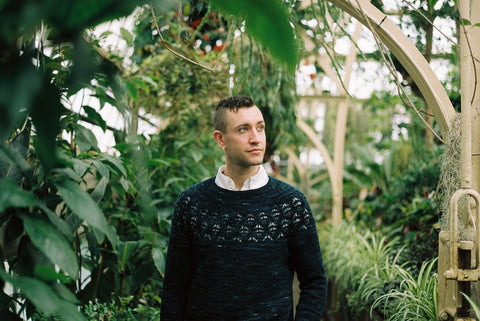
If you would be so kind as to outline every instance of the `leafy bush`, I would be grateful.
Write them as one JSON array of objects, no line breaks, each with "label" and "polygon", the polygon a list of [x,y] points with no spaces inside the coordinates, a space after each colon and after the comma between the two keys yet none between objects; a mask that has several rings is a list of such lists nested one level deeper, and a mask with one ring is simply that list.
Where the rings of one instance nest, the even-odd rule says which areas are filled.
[{"label": "leafy bush", "polygon": [[[138,304],[144,290],[144,284],[155,281],[160,285],[167,239],[168,220],[164,211],[145,202],[149,195],[138,196],[146,187],[138,174],[142,170],[129,160],[102,154],[79,154],[76,158],[63,154],[65,167],[53,169],[46,174],[41,166],[36,166],[37,159],[30,157],[28,164],[13,146],[2,145],[0,149],[4,154],[1,159],[9,174],[0,180],[3,187],[2,196],[12,200],[5,203],[2,212],[3,226],[12,244],[3,244],[2,250],[8,269],[2,272],[2,278],[10,283],[43,311],[47,315],[54,313],[65,315],[75,314],[73,304],[84,303],[96,299],[108,302],[113,297],[134,294],[133,304]],[[23,188],[17,185],[11,177],[20,177]],[[18,307],[30,311],[28,300]],[[79,297],[72,296],[70,291],[76,293]]]},{"label": "leafy bush", "polygon": [[[84,306],[82,310],[87,320],[92,321],[116,321],[129,320],[156,321],[160,320],[160,310],[157,308],[140,306],[133,308],[129,305],[133,298],[134,297],[128,297],[126,298],[120,298],[120,305],[114,302],[108,303],[90,303]],[[32,317],[32,321],[61,321],[66,320],[56,315],[48,317],[39,313],[35,313]]]}]

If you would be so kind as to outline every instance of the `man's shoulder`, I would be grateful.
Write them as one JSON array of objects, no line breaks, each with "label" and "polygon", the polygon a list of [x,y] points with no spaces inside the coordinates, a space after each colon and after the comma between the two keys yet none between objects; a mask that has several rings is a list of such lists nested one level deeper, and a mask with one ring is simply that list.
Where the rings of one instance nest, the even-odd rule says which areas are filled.
[{"label": "man's shoulder", "polygon": [[271,187],[271,193],[268,193],[271,200],[275,202],[284,202],[296,205],[303,204],[307,206],[308,202],[305,195],[297,188],[279,179],[272,177],[271,176],[269,184]]},{"label": "man's shoulder", "polygon": [[203,194],[208,193],[214,186],[214,177],[210,177],[187,188],[179,195],[179,198],[184,197],[194,197]]},{"label": "man's shoulder", "polygon": [[270,183],[271,187],[278,191],[282,193],[296,195],[303,195],[303,193],[295,187],[277,178],[270,176],[269,179],[270,177],[269,185]]},{"label": "man's shoulder", "polygon": [[208,196],[212,194],[213,187],[211,186],[212,182],[212,178],[209,178],[193,185],[192,185],[181,192],[177,197],[175,206],[177,210],[181,211],[194,205],[196,206],[200,206],[200,204],[207,204],[210,202]]}]

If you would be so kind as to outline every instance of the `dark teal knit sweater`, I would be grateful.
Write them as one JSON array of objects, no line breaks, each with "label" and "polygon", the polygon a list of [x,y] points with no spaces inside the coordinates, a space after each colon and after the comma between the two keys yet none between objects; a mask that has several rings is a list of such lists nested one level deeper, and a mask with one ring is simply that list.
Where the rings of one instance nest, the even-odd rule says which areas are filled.
[{"label": "dark teal knit sweater", "polygon": [[217,186],[212,178],[195,185],[184,191],[178,198],[173,217],[166,264],[161,310],[161,321],[221,321],[225,320],[234,321],[289,321],[293,319],[292,282],[295,269],[300,282],[301,293],[294,320],[320,321],[326,301],[327,285],[315,223],[309,206],[303,194],[293,187],[270,176],[268,184],[261,188],[247,191],[228,191]]}]

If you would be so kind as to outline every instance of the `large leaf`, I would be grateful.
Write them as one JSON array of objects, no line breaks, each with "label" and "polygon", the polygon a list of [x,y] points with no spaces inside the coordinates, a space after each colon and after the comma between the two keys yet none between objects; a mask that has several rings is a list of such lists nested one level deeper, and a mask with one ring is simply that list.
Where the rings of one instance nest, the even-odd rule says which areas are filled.
[{"label": "large leaf", "polygon": [[9,168],[14,166],[22,172],[25,173],[31,171],[31,167],[23,156],[21,152],[15,148],[7,144],[3,141],[0,141],[0,163],[2,168],[0,172],[0,176],[9,176]]},{"label": "large leaf", "polygon": [[7,208],[12,207],[23,207],[34,206],[37,204],[38,200],[34,194],[30,191],[27,191],[18,186],[15,182],[10,179],[6,178],[0,178],[0,213],[3,213]]},{"label": "large leaf", "polygon": [[210,3],[219,9],[228,13],[245,19],[246,25],[246,30],[264,45],[271,53],[276,58],[287,66],[293,72],[298,61],[298,52],[295,46],[294,35],[294,31],[289,22],[289,15],[286,9],[281,6],[281,1],[275,0],[210,0]]},{"label": "large leaf", "polygon": [[[8,63],[0,63],[0,116],[0,141],[5,141],[12,128],[15,123],[26,116],[26,108],[30,107],[41,87],[41,75],[37,72],[28,56],[26,55],[13,59],[7,60]],[[6,22],[9,17],[3,17],[3,8],[1,5],[2,9],[0,12],[0,20]],[[7,28],[2,27],[0,33],[0,37],[5,36],[4,33]]]},{"label": "large leaf", "polygon": [[93,191],[91,195],[92,199],[97,203],[99,203],[102,199],[105,194],[106,189],[107,185],[107,178],[104,176],[103,176]]},{"label": "large leaf", "polygon": [[66,178],[67,178],[76,182],[79,183],[82,181],[82,177],[75,171],[71,168],[56,168],[52,170],[53,173],[58,174],[63,177]]},{"label": "large leaf", "polygon": [[104,233],[108,237],[114,248],[116,248],[117,242],[117,238],[114,232],[110,227],[103,213],[97,204],[87,192],[83,190],[80,186],[69,180],[64,180],[55,184],[62,198],[70,209],[79,217],[87,222],[92,227]]},{"label": "large leaf", "polygon": [[98,142],[94,133],[89,129],[77,124],[76,129],[76,142],[77,146],[80,150],[83,153],[88,151],[91,150],[99,152],[100,151],[98,147]]},{"label": "large leaf", "polygon": [[[39,264],[37,264],[34,268],[34,276],[35,276],[46,282],[52,282],[56,283],[58,281],[64,283],[72,282],[71,281],[71,279],[67,277],[62,273],[57,271],[52,267]],[[72,292],[69,293],[72,294]]]},{"label": "large leaf", "polygon": [[111,20],[128,15],[135,9],[135,7],[143,3],[145,1],[133,0],[97,0],[67,1],[58,0],[47,2],[50,6],[48,14],[51,23],[63,30],[82,30],[86,27],[94,26],[104,21]]},{"label": "large leaf", "polygon": [[50,221],[58,231],[62,233],[67,239],[69,241],[73,241],[73,232],[74,230],[70,228],[71,227],[54,212],[48,208],[46,204],[42,202],[37,203],[37,207],[41,209],[47,216]]},{"label": "large leaf", "polygon": [[101,176],[106,178],[106,180],[109,180],[110,178],[110,172],[107,166],[100,161],[95,159],[90,160],[95,167],[98,172]]},{"label": "large leaf", "polygon": [[159,248],[155,246],[155,247],[152,248],[152,256],[155,266],[161,275],[163,276],[165,272],[165,257],[163,251]]},{"label": "large leaf", "polygon": [[[33,30],[43,21],[52,27],[62,32],[63,37],[73,36],[84,30],[85,28],[94,26],[105,21],[111,20],[128,15],[139,5],[145,1],[133,0],[75,0],[65,1],[61,0],[39,1],[30,1],[4,0],[5,3],[1,5],[0,20],[7,22],[0,35],[6,38],[11,34],[15,34],[21,31],[26,32]],[[8,39],[1,39],[4,41]]]},{"label": "large leaf", "polygon": [[49,82],[51,81],[44,78],[44,85],[41,91],[37,97],[31,111],[31,115],[36,131],[38,138],[36,141],[36,150],[40,159],[47,170],[55,167],[59,161],[56,151],[56,140],[60,130],[59,120],[63,107],[60,101],[60,93],[59,89]]},{"label": "large leaf", "polygon": [[97,112],[97,110],[92,107],[84,105],[85,106],[82,106],[87,115],[88,118],[93,121],[105,132],[107,128],[107,124],[106,122],[101,115],[101,114]]},{"label": "large leaf", "polygon": [[59,266],[64,271],[73,279],[75,279],[78,273],[78,264],[76,256],[71,245],[62,234],[57,231],[56,228],[47,221],[42,219],[26,216],[22,216],[25,229],[33,244],[47,257],[55,264]]},{"label": "large leaf", "polygon": [[[28,156],[28,152],[30,140],[30,127],[28,126],[16,135],[10,143],[11,147],[18,151],[19,156],[26,160]],[[19,185],[21,185],[24,176],[18,165],[14,162],[5,162],[0,159],[0,177],[8,177],[12,179]]]},{"label": "large leaf", "polygon": [[37,279],[26,277],[17,277],[15,278],[8,274],[2,269],[0,269],[0,277],[11,284],[15,288],[19,289],[38,309],[46,315],[49,316],[55,313],[63,317],[64,320],[75,321],[86,321],[85,317],[81,314],[76,306],[71,302],[65,300],[63,295],[59,296],[51,287]]},{"label": "large leaf", "polygon": [[120,242],[118,248],[118,262],[122,270],[124,270],[127,264],[132,256],[138,248],[139,247],[138,242],[134,241],[128,241],[124,242]]},{"label": "large leaf", "polygon": [[119,158],[105,154],[103,155],[102,155],[105,160],[113,165],[114,165],[114,167],[120,171],[123,176],[127,176],[127,174],[126,170],[124,166]]}]

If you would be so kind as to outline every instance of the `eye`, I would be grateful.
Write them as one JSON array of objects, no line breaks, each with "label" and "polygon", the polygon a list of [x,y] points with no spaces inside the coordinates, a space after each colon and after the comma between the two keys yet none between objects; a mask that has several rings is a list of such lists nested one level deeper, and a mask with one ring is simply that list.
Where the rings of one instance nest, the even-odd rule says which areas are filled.
[{"label": "eye", "polygon": [[241,127],[240,129],[239,127],[239,132],[242,133],[244,133],[248,131],[247,127]]},{"label": "eye", "polygon": [[259,125],[257,128],[258,131],[263,131],[265,127],[264,125]]}]

